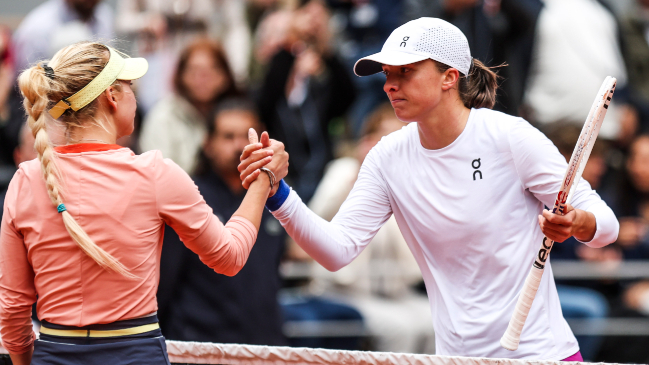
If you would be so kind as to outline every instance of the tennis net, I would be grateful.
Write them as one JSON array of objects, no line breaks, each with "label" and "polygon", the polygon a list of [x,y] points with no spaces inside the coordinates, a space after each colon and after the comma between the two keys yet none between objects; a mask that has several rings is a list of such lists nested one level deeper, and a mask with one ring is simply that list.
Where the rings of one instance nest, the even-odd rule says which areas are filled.
[{"label": "tennis net", "polygon": [[[175,365],[190,364],[256,365],[331,365],[335,364],[354,365],[487,365],[549,365],[568,364],[560,361],[541,361],[445,356],[380,352],[333,350],[320,349],[228,344],[195,342],[167,341],[167,349],[171,363]],[[0,364],[11,364],[5,349],[0,348]],[[570,362],[576,365],[583,364],[579,362]]]},{"label": "tennis net", "polygon": [[[428,355],[400,353],[334,350],[303,348],[208,343],[171,341],[167,341],[167,348],[170,360],[174,364],[216,364],[239,365],[283,365],[287,364],[314,365],[330,365],[334,364],[357,365],[386,365],[390,364],[401,365],[522,365],[541,365],[566,364],[559,361],[540,361],[480,358]],[[569,364],[581,364],[576,361]]]}]

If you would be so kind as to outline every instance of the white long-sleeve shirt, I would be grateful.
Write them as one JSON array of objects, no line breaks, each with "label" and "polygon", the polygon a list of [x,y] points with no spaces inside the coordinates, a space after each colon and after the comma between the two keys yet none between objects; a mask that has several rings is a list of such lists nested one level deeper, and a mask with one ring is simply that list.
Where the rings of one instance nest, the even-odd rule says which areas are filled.
[{"label": "white long-sleeve shirt", "polygon": [[[416,259],[427,287],[436,335],[436,346],[438,355],[451,355],[548,360],[561,360],[579,351],[577,342],[563,317],[549,261],[522,334],[519,349],[511,352],[500,347],[499,340],[505,331],[521,289],[543,239],[537,218],[544,206],[552,207],[567,167],[565,159],[545,136],[522,119],[487,109],[472,109],[465,130],[449,146],[436,150],[427,150],[421,145],[416,122],[382,139],[367,156],[351,193],[331,222],[319,218],[304,205],[295,192],[291,192],[285,202],[274,213],[290,235],[305,251],[326,268],[336,270],[351,262],[360,253],[390,216],[394,214],[404,237]],[[588,245],[601,247],[616,240],[619,224],[612,211],[583,179],[574,195],[572,206],[594,213],[598,230]]]}]

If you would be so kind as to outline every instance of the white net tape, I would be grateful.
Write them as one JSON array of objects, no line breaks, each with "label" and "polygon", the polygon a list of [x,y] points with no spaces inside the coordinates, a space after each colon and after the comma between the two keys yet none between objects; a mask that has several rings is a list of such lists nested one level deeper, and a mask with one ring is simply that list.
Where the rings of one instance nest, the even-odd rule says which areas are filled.
[{"label": "white net tape", "polygon": [[[353,365],[386,365],[390,364],[401,365],[542,365],[565,364],[578,365],[587,363],[578,362],[542,361],[445,356],[382,352],[353,351],[282,347],[247,345],[173,341],[166,341],[170,361],[174,364],[212,364],[235,365],[288,365],[292,364],[307,365],[332,365],[336,364]],[[7,354],[6,350],[0,346],[0,354]],[[617,365],[619,364],[599,363],[603,365]]]},{"label": "white net tape", "polygon": [[[279,365],[290,364],[313,365],[317,364],[326,365],[340,364],[351,365],[382,365],[393,364],[404,365],[408,364],[415,365],[539,365],[566,364],[559,361],[541,361],[481,358],[427,355],[400,353],[352,351],[263,346],[171,341],[166,341],[170,360],[173,363],[201,364],[256,365]],[[583,364],[579,362],[572,362],[569,364]]]}]

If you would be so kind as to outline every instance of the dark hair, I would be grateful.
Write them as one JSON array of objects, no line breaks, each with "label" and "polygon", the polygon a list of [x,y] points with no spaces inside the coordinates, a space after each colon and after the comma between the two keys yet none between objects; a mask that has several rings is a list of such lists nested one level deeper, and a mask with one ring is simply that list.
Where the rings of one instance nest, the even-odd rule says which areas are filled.
[{"label": "dark hair", "polygon": [[[468,108],[493,108],[496,102],[496,95],[498,87],[498,80],[500,77],[493,69],[503,67],[508,65],[504,64],[494,67],[489,67],[485,65],[477,59],[473,59],[468,75],[463,75],[460,73],[461,76],[458,82],[460,96],[464,104]],[[440,72],[443,72],[452,67],[445,64],[435,61]]]},{"label": "dark hair", "polygon": [[[219,103],[217,105],[210,114],[207,125],[207,131],[206,142],[215,137],[216,129],[216,120],[220,113],[230,111],[238,111],[247,112],[255,116],[262,130],[263,130],[263,126],[259,118],[259,114],[255,105],[255,104],[248,99],[241,97],[230,97],[232,98],[227,98]],[[204,148],[201,148],[198,158],[198,162],[194,172],[195,176],[203,176],[207,174],[211,171],[211,164],[210,159],[206,154]]]},{"label": "dark hair", "polygon": [[213,137],[216,130],[215,122],[217,117],[222,113],[228,111],[238,111],[247,112],[255,116],[259,121],[259,114],[255,104],[248,99],[236,97],[231,97],[233,98],[228,98],[218,103],[211,114],[208,125],[208,137]]},{"label": "dark hair", "polygon": [[224,98],[239,95],[239,92],[236,86],[233,74],[230,67],[223,49],[220,44],[212,40],[205,38],[199,38],[191,43],[185,48],[181,52],[173,79],[174,87],[178,94],[187,100],[191,100],[190,94],[183,83],[182,76],[187,66],[188,61],[194,52],[201,50],[206,51],[212,55],[217,67],[222,68],[225,73],[228,80],[228,88],[218,95],[214,101],[220,100]]}]

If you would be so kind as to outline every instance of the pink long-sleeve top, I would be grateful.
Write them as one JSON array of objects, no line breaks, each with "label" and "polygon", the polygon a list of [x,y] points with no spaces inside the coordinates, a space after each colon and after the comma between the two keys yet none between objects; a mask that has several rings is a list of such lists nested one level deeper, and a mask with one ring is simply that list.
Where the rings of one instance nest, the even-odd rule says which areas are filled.
[{"label": "pink long-sleeve top", "polygon": [[37,313],[39,319],[60,325],[79,326],[106,323],[147,315],[157,310],[156,294],[159,281],[160,259],[165,223],[173,228],[187,247],[197,254],[204,263],[219,273],[232,276],[242,268],[256,239],[257,231],[253,224],[244,218],[235,216],[225,226],[214,216],[191,179],[182,169],[155,150],[136,156],[131,150],[114,145],[82,144],[58,147],[55,154],[64,186],[63,200],[68,211],[98,245],[126,266],[139,279],[130,279],[102,268],[81,250],[66,230],[61,217],[49,199],[38,159],[22,163],[11,182],[6,195],[0,235],[0,331],[4,347],[11,353],[25,353],[35,339],[31,323],[32,306],[38,296]]}]

